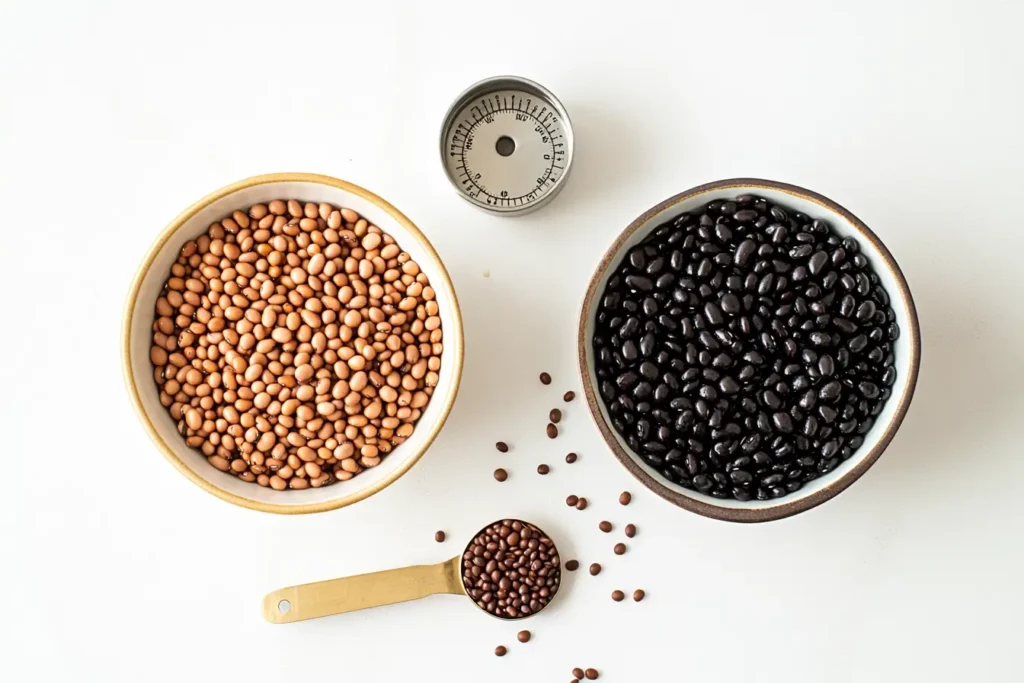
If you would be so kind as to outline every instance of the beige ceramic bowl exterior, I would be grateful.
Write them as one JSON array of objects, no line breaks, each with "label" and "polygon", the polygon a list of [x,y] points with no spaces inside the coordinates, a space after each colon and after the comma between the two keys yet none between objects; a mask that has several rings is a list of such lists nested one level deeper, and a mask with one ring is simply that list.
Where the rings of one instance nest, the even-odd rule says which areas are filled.
[{"label": "beige ceramic bowl exterior", "polygon": [[[123,318],[122,364],[128,391],[140,418],[157,447],[180,472],[208,492],[237,505],[261,511],[288,514],[320,512],[350,505],[383,489],[408,471],[428,449],[450,413],[459,387],[464,357],[464,339],[460,310],[449,275],[429,241],[411,221],[389,203],[361,187],[327,176],[299,173],[280,173],[249,178],[211,193],[181,213],[157,239],[146,256],[132,284]],[[150,334],[156,300],[169,271],[183,244],[201,234],[215,221],[237,209],[279,198],[293,198],[303,202],[325,202],[353,209],[386,232],[423,268],[436,292],[444,334],[444,342],[439,383],[412,436],[383,459],[381,464],[347,481],[316,489],[277,491],[240,480],[211,466],[202,454],[187,447],[166,410],[160,405],[149,359]]]},{"label": "beige ceramic bowl exterior", "polygon": [[[895,260],[875,234],[850,212],[825,197],[796,186],[758,179],[735,179],[715,182],[693,188],[662,202],[639,217],[624,230],[604,255],[588,286],[578,326],[578,361],[587,403],[606,442],[623,465],[648,488],[676,505],[711,518],[739,522],[759,522],[784,518],[815,507],[846,489],[872,465],[886,448],[901,424],[913,396],[920,362],[920,334],[916,312],[909,288]],[[715,199],[734,197],[746,193],[760,195],[790,210],[825,219],[839,235],[855,237],[890,296],[901,334],[895,345],[897,376],[891,396],[859,449],[832,472],[808,483],[800,490],[781,499],[744,502],[720,499],[678,486],[647,465],[633,453],[611,425],[608,413],[599,395],[590,341],[599,301],[610,274],[628,251],[662,223]]]}]

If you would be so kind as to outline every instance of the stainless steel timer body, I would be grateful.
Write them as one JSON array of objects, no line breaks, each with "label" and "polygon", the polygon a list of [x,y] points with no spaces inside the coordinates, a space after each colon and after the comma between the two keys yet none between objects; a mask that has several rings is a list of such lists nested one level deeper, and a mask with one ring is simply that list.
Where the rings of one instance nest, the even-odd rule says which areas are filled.
[{"label": "stainless steel timer body", "polygon": [[463,199],[484,210],[506,216],[521,215],[544,205],[555,196],[567,180],[573,157],[573,137],[571,123],[563,106],[553,94],[541,85],[527,79],[501,75],[478,82],[462,93],[451,106],[444,119],[440,144],[442,162],[449,179]]}]

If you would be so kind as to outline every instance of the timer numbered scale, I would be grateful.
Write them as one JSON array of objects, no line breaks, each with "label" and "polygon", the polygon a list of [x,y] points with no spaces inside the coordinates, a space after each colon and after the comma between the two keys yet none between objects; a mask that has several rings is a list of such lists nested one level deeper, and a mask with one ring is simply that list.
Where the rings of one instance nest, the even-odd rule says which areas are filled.
[{"label": "timer numbered scale", "polygon": [[459,96],[447,113],[442,129],[441,156],[449,180],[464,199],[481,209],[505,216],[522,215],[545,204],[555,196],[568,177],[573,157],[573,135],[570,121],[563,106],[553,94],[541,85],[523,78],[503,76],[484,80],[472,86]]}]

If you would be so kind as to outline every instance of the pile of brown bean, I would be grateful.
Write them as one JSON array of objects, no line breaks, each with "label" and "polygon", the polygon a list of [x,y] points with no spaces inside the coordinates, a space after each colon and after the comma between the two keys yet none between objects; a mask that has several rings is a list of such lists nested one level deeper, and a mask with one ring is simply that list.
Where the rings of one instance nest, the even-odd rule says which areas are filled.
[{"label": "pile of brown bean", "polygon": [[150,355],[161,399],[190,447],[200,450],[213,466],[246,481],[280,490],[318,487],[349,478],[380,463],[383,456],[410,437],[438,382],[443,345],[438,303],[425,273],[392,238],[348,208],[277,200],[232,213],[183,246],[157,301]]},{"label": "pile of brown bean", "polygon": [[554,542],[536,526],[519,520],[503,520],[488,526],[475,537],[463,555],[461,564],[463,583],[470,597],[483,609],[501,618],[512,619],[525,617],[544,609],[560,587],[560,560]]}]

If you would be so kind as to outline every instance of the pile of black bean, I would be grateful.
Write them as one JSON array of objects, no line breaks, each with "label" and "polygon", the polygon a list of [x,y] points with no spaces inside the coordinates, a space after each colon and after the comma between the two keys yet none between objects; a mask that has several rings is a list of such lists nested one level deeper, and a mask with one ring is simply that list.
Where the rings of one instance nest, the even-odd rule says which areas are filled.
[{"label": "pile of black bean", "polygon": [[900,332],[888,296],[854,238],[837,236],[825,221],[787,210],[752,194],[716,201],[659,226],[618,265],[601,296],[593,341],[600,392],[616,429],[635,452],[672,482],[716,497],[743,500],[777,498],[800,489],[804,483],[833,470],[859,447],[887,400],[896,377],[893,348]]}]

